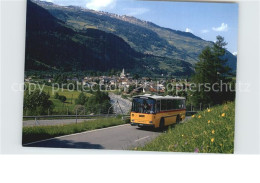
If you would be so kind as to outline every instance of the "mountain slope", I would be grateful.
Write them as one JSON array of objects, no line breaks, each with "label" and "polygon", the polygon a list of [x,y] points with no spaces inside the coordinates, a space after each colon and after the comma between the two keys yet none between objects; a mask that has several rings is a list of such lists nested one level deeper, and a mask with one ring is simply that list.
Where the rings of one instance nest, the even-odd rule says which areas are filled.
[{"label": "mountain slope", "polygon": [[[149,55],[142,54],[133,49],[121,38],[113,34],[105,32],[101,30],[90,28],[83,30],[77,30],[64,23],[63,21],[54,17],[45,9],[30,1],[27,1],[27,19],[26,42],[26,70],[48,70],[53,69],[63,71],[78,71],[83,70],[106,71],[113,69],[120,69],[125,68],[133,73],[157,75],[164,73],[166,74],[179,75],[188,75],[192,73],[191,65],[186,62],[181,62],[177,60]],[[157,68],[164,59],[169,63],[169,67],[172,68],[170,73],[167,69]]]},{"label": "mountain slope", "polygon": [[[33,69],[35,60],[54,67],[66,70],[74,69],[75,70],[80,69],[99,70],[103,71],[112,67],[125,67],[130,68],[135,65],[135,59],[140,57],[141,55],[129,47],[130,46],[120,38],[111,34],[101,31],[93,29],[89,29],[85,31],[78,32],[68,27],[61,21],[55,18],[47,11],[28,0],[27,8],[27,12],[26,57],[27,61],[26,66],[27,69]],[[126,61],[124,63],[120,62],[122,58]]]},{"label": "mountain slope", "polygon": [[[55,17],[63,21],[68,25],[73,26],[74,28],[83,30],[87,28],[93,28],[102,30],[117,35],[123,39],[133,48],[137,51],[146,54],[150,54],[158,56],[173,58],[176,60],[186,61],[194,65],[198,60],[198,56],[206,46],[212,46],[212,42],[205,41],[191,33],[183,32],[161,27],[150,22],[140,20],[136,18],[127,16],[121,16],[114,14],[102,12],[71,6],[66,7],[44,2],[37,1],[38,4],[48,10]],[[234,70],[236,70],[236,58],[227,51],[228,65]]]}]

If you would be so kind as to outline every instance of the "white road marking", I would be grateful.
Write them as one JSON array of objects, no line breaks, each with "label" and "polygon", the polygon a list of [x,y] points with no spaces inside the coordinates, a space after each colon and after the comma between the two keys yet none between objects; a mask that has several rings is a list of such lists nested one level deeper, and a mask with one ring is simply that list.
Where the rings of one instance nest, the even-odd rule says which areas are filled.
[{"label": "white road marking", "polygon": [[145,139],[150,137],[151,136],[148,136],[135,140],[135,142]]},{"label": "white road marking", "polygon": [[67,135],[61,136],[56,137],[48,139],[37,141],[25,144],[22,144],[25,146],[37,143],[48,141],[50,140],[63,138],[65,137],[78,135],[83,134],[94,132],[103,130],[115,128],[129,125],[131,124],[122,124],[124,125],[120,125],[104,128],[94,130],[88,131],[77,133]]}]

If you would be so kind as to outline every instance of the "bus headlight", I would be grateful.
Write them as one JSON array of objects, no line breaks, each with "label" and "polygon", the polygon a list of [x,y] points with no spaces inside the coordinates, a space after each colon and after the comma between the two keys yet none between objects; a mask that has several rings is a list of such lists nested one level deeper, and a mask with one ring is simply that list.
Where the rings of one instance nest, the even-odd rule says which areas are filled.
[{"label": "bus headlight", "polygon": [[148,122],[151,124],[154,122],[152,121]]},{"label": "bus headlight", "polygon": [[134,122],[134,119],[132,119],[132,122]]}]

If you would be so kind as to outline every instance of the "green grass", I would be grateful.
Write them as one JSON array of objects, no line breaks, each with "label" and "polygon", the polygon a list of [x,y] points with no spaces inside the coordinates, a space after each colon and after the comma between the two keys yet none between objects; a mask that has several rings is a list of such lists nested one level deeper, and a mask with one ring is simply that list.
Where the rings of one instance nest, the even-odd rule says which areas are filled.
[{"label": "green grass", "polygon": [[[66,114],[67,107],[70,112],[72,112],[74,110],[75,106],[75,101],[78,97],[80,93],[79,91],[70,91],[66,89],[60,89],[56,92],[58,92],[60,96],[61,95],[65,96],[68,99],[64,102],[66,103],[63,103],[59,100],[54,98],[55,92],[52,92],[52,87],[50,86],[45,86],[43,90],[44,91],[50,94],[50,99],[53,103],[55,107],[54,108],[53,112],[56,113],[62,113]],[[54,89],[57,90],[57,88]]]},{"label": "green grass", "polygon": [[210,111],[207,110],[200,112],[192,117],[191,119],[185,123],[180,124],[170,127],[167,132],[161,135],[143,147],[136,147],[135,150],[148,151],[158,151],[181,152],[189,152],[212,153],[234,153],[234,132],[235,110],[235,104],[232,102],[224,105],[215,107],[210,109]]},{"label": "green grass", "polygon": [[[62,114],[66,115],[67,114],[67,110],[68,108],[69,114],[75,114],[75,101],[78,97],[81,92],[79,91],[73,90],[75,91],[60,88],[58,91],[58,89],[54,87],[54,90],[52,90],[52,86],[49,86],[45,85],[43,89],[44,92],[49,93],[50,97],[50,99],[53,103],[54,105],[53,114]],[[67,98],[65,102],[66,103],[63,103],[59,100],[54,98],[54,96],[56,92],[58,92],[60,96],[61,95],[65,96]],[[41,84],[39,88],[39,86],[40,85],[36,84],[36,88],[39,89],[43,87]],[[93,94],[87,93],[85,91],[85,95],[89,97]]]},{"label": "green grass", "polygon": [[23,127],[23,141],[22,143],[24,144],[41,140],[47,139],[64,135],[72,134],[91,130],[103,128],[113,126],[124,124],[128,121],[124,120],[123,120],[119,117],[117,118],[107,118],[97,119],[92,121],[88,121],[76,124],[61,125],[53,126],[45,126],[27,127]]}]

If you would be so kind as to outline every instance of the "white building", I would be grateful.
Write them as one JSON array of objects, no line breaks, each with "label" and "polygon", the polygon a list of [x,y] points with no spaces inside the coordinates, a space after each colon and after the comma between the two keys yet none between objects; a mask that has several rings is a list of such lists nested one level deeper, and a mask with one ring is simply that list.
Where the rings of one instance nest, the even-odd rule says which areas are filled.
[{"label": "white building", "polygon": [[121,78],[125,78],[126,77],[125,72],[125,70],[123,69],[120,75]]}]

